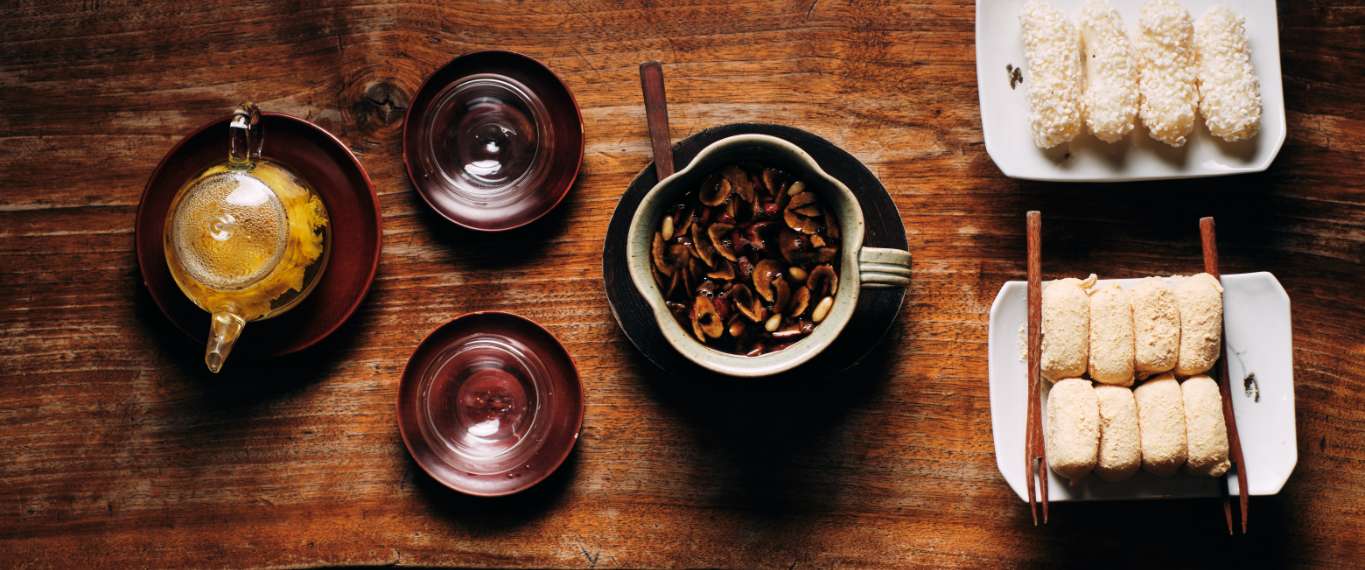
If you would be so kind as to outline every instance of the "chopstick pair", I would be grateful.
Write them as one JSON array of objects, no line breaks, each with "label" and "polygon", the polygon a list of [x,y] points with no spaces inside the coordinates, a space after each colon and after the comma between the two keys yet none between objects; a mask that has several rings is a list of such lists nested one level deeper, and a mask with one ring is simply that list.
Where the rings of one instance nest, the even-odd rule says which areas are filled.
[{"label": "chopstick pair", "polygon": [[[1038,524],[1038,501],[1041,500],[1043,525],[1048,521],[1048,483],[1046,455],[1041,424],[1040,366],[1041,362],[1041,212],[1034,210],[1026,214],[1027,234],[1028,375],[1027,421],[1025,446],[1027,483],[1027,493],[1034,525]],[[1241,531],[1246,535],[1248,524],[1248,484],[1245,462],[1231,399],[1231,391],[1227,363],[1226,334],[1224,334],[1216,367],[1225,423],[1229,441],[1229,450],[1238,478]],[[1204,265],[1204,271],[1220,281],[1214,218],[1205,216],[1199,222]],[[1231,500],[1227,493],[1227,487],[1224,483],[1220,488],[1223,495],[1223,512],[1229,535],[1234,534]]]}]

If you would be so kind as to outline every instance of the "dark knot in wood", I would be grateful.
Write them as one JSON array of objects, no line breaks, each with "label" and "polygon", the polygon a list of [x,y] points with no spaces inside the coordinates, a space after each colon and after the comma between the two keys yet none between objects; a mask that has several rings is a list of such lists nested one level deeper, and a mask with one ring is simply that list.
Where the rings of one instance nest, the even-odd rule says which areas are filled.
[{"label": "dark knot in wood", "polygon": [[352,105],[352,116],[359,131],[363,133],[369,133],[390,125],[400,123],[409,105],[409,95],[400,87],[388,79],[370,83]]}]

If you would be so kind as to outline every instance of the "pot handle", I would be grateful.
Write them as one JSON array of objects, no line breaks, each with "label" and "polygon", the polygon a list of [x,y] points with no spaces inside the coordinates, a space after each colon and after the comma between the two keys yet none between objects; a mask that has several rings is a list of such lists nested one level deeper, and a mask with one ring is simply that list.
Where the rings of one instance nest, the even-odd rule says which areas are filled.
[{"label": "pot handle", "polygon": [[859,270],[861,287],[869,288],[906,287],[910,284],[911,264],[911,254],[907,251],[889,248],[873,247],[862,247],[859,252]]}]

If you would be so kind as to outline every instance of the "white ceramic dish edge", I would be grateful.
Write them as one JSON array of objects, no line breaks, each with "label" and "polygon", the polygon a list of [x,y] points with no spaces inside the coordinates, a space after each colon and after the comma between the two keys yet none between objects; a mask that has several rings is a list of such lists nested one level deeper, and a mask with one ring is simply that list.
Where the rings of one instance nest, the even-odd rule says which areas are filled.
[{"label": "white ceramic dish edge", "polygon": [[[1018,8],[1025,0],[977,0],[975,26],[977,79],[982,130],[987,153],[1006,176],[1018,179],[1065,182],[1121,182],[1208,177],[1260,172],[1270,167],[1286,140],[1287,129],[1281,72],[1276,5],[1275,0],[1252,0],[1236,3],[1235,9],[1246,18],[1254,62],[1260,82],[1263,108],[1261,133],[1249,141],[1229,144],[1218,140],[1208,133],[1200,117],[1191,141],[1178,150],[1151,140],[1140,124],[1126,140],[1109,146],[1085,132],[1072,142],[1047,151],[1034,147],[1027,123],[1028,106],[1026,101],[1027,69],[1022,86],[1010,89],[1005,64],[1024,66],[1023,49],[1018,30]],[[1121,13],[1131,38],[1141,2],[1110,1]],[[1195,19],[1219,0],[1180,0]],[[1081,0],[1051,0],[1075,21]]]},{"label": "white ceramic dish edge", "polygon": [[[1268,272],[1224,275],[1224,331],[1229,350],[1229,377],[1232,382],[1232,399],[1247,465],[1250,495],[1276,495],[1290,477],[1298,459],[1293,381],[1292,325],[1289,298],[1277,279]],[[1026,318],[1026,284],[1022,281],[1005,282],[990,309],[988,352],[992,427],[997,465],[1006,482],[1022,500],[1026,500],[1024,453],[1026,364],[1021,358],[1022,326]],[[1201,497],[1219,497],[1218,480],[1182,474],[1163,479],[1142,471],[1127,481],[1108,483],[1091,476],[1074,487],[1047,469],[1051,502]],[[1245,391],[1244,378],[1250,373],[1256,374],[1259,401]],[[1228,493],[1238,494],[1236,474],[1227,477]],[[1136,279],[1113,279],[1126,287]]]}]

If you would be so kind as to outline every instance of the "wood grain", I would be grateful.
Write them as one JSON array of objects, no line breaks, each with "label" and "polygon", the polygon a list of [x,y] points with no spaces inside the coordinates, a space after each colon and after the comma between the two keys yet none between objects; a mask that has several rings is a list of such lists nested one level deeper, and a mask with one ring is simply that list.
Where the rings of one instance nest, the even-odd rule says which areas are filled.
[{"label": "wood grain", "polygon": [[[1096,566],[1123,552],[1122,565],[1353,566],[1365,557],[1365,185],[1358,173],[1365,156],[1365,8],[1357,2],[1279,2],[1289,139],[1270,172],[1240,178],[1115,186],[1029,184],[1003,178],[984,152],[977,106],[972,4],[959,1],[623,2],[136,2],[3,2],[0,46],[0,449],[0,566],[293,566],[362,564],[512,566]],[[1299,464],[1280,496],[1254,499],[1250,537],[1226,538],[1216,500],[1054,506],[1049,526],[1037,528],[996,471],[990,428],[985,356],[987,308],[1003,281],[1024,277],[1024,210],[1044,211],[1049,275],[1095,271],[1108,278],[1199,270],[1198,217],[1217,216],[1223,271],[1272,270],[1293,298]],[[902,214],[915,260],[913,285],[886,354],[852,373],[803,388],[667,383],[633,350],[612,321],[601,285],[601,242],[618,194],[650,159],[637,67],[650,59],[666,64],[674,138],[725,122],[787,122],[825,137],[863,159],[890,189]],[[356,150],[379,189],[386,231],[379,280],[356,316],[321,347],[275,362],[233,362],[216,378],[151,303],[138,281],[130,232],[140,189],[157,161],[188,130],[245,100],[319,122]],[[393,415],[400,368],[421,337],[451,316],[474,309],[508,309],[543,322],[575,355],[587,389],[587,418],[579,448],[556,477],[524,495],[491,502],[451,495],[419,474],[402,449]],[[484,48],[515,49],[542,60],[562,76],[582,105],[588,146],[581,181],[557,213],[525,229],[491,237],[457,230],[427,210],[406,181],[399,156],[401,112],[424,76],[457,54]]]}]

